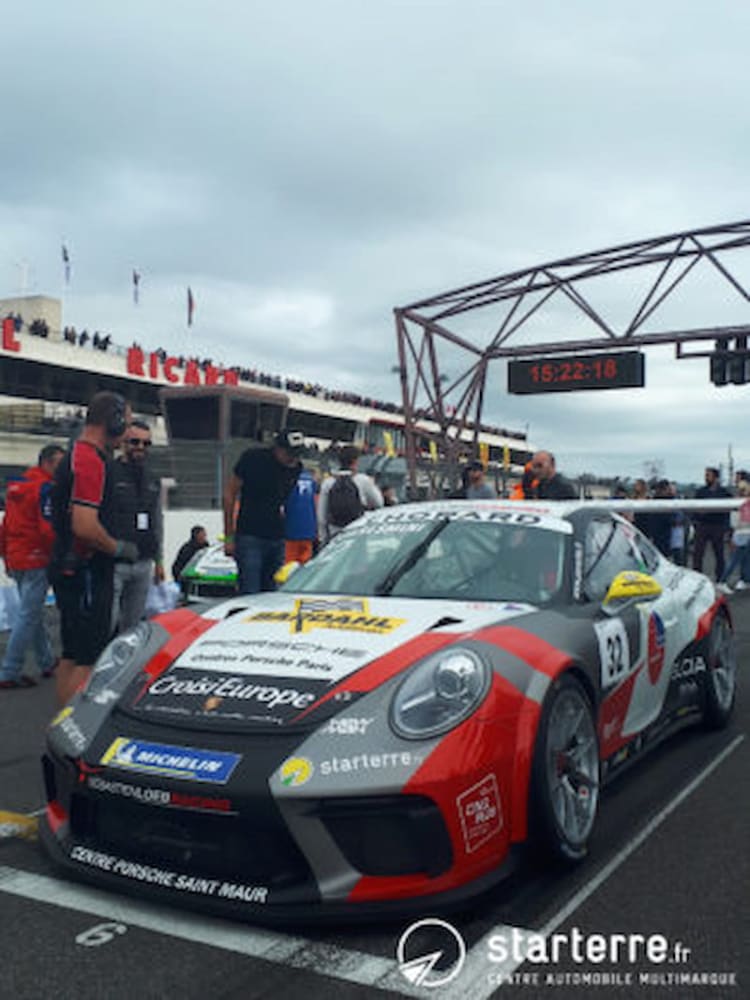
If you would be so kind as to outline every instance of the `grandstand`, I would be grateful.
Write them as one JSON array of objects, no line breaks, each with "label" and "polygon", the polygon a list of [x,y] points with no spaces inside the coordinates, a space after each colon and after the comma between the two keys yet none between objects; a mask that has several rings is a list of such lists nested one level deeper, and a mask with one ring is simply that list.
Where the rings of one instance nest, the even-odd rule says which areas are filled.
[{"label": "grandstand", "polygon": [[[335,445],[354,442],[364,450],[362,468],[370,468],[383,483],[401,486],[405,475],[403,418],[401,405],[237,366],[229,368],[196,358],[171,356],[161,348],[150,352],[134,342],[130,346],[118,345],[109,334],[76,330],[63,324],[61,301],[40,295],[0,300],[2,335],[0,344],[0,475],[3,479],[35,461],[42,437],[66,444],[79,425],[89,398],[101,388],[121,392],[130,400],[134,413],[148,418],[154,427],[153,465],[158,474],[171,484],[169,507],[217,508],[220,504],[221,479],[232,456],[249,441],[265,442],[282,423],[304,431],[309,447],[306,463],[326,466]],[[216,446],[199,432],[204,419],[191,402],[189,420],[183,421],[178,433],[169,434],[164,417],[164,399],[181,393],[195,402],[202,390],[223,387],[236,396],[233,423],[226,429],[222,464],[217,465]],[[518,476],[530,452],[525,433],[483,425],[479,436],[481,453],[492,474]],[[430,444],[437,427],[425,420],[419,427],[423,490],[428,493],[434,449]],[[473,434],[469,428],[465,433],[468,451]],[[252,399],[255,417],[248,421]]]}]

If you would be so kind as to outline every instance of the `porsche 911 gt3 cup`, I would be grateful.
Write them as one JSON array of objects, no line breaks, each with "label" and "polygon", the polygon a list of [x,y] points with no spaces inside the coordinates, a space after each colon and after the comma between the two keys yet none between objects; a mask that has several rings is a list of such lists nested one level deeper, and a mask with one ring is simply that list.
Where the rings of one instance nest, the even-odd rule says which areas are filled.
[{"label": "porsche 911 gt3 cup", "polygon": [[50,725],[43,763],[47,802],[42,837],[49,854],[69,871],[100,883],[268,921],[418,911],[462,900],[492,885],[507,872],[522,844],[571,861],[584,857],[596,818],[602,784],[672,730],[693,722],[717,728],[728,723],[735,696],[736,663],[729,606],[706,576],[666,561],[629,521],[594,503],[457,502],[384,507],[350,526],[275,592],[231,599],[200,612],[183,607],[117,638],[100,657],[89,683]]}]

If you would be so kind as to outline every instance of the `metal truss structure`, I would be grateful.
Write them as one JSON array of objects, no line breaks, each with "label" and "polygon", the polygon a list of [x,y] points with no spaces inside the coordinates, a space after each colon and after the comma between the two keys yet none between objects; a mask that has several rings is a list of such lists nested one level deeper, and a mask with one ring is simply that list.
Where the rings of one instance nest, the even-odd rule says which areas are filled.
[{"label": "metal truss structure", "polygon": [[[436,443],[441,467],[456,470],[462,455],[477,455],[489,362],[500,358],[543,357],[555,353],[591,351],[674,343],[677,358],[707,356],[711,352],[684,353],[685,343],[748,336],[750,325],[655,331],[653,327],[664,304],[703,261],[746,304],[750,305],[750,293],[728,267],[725,257],[750,244],[750,219],[737,222],[662,236],[557,260],[443,293],[394,310],[405,425],[406,452],[412,490],[416,485],[418,458],[417,438],[425,435],[425,426]],[[598,333],[592,338],[510,345],[510,341],[552,300],[566,299]],[[615,321],[593,305],[580,286],[604,276],[638,271],[646,277],[645,293],[641,287],[635,309],[625,320]],[[465,322],[468,314],[482,311],[481,322],[494,333],[483,347],[472,342],[467,334],[450,328]],[[456,356],[467,358],[467,363],[456,376],[446,376],[440,358],[445,348],[451,352],[451,368],[455,368]]]}]

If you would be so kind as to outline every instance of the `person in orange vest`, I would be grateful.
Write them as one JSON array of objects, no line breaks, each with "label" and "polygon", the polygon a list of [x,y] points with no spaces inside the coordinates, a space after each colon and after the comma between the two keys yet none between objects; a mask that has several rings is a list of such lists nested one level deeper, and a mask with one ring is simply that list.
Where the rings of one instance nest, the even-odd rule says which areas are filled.
[{"label": "person in orange vest", "polygon": [[525,464],[523,476],[520,482],[515,485],[510,495],[510,500],[521,500],[533,498],[538,482],[533,473],[531,460]]}]

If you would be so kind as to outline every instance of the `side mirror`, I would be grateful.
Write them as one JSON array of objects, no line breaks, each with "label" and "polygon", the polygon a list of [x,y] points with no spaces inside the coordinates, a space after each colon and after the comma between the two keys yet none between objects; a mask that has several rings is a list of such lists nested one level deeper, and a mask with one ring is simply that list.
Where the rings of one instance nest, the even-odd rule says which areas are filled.
[{"label": "side mirror", "polygon": [[292,561],[284,564],[274,575],[274,579],[277,584],[284,584],[288,579],[299,567],[300,563],[296,561]]},{"label": "side mirror", "polygon": [[620,603],[635,599],[653,600],[662,593],[662,587],[653,577],[647,574],[635,571],[622,571],[615,576],[611,583],[603,602],[603,606],[607,608],[616,603]]}]

